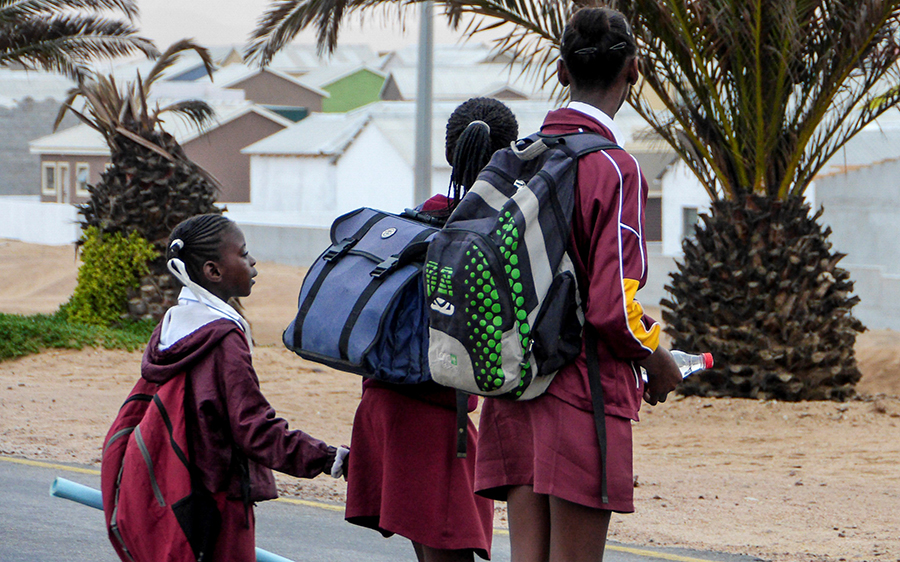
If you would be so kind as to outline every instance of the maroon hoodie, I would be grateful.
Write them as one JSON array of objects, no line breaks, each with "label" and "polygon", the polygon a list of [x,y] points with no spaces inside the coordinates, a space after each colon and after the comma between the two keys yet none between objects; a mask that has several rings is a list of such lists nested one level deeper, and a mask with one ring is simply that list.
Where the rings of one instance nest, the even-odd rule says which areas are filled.
[{"label": "maroon hoodie", "polygon": [[[599,340],[598,350],[606,414],[638,420],[643,383],[634,361],[647,358],[659,343],[659,325],[646,315],[634,295],[647,280],[647,259],[643,225],[648,186],[635,158],[623,150],[610,150],[585,155],[578,162],[575,209],[571,242],[572,256],[581,289],[586,321],[596,328]],[[592,411],[584,350],[576,360],[562,369],[548,388],[548,392],[581,409]],[[613,141],[614,135],[593,117],[573,109],[565,108],[549,112],[541,129],[542,133],[557,134],[585,131],[596,132]]]},{"label": "maroon hoodie", "polygon": [[258,378],[252,366],[250,350],[240,327],[231,320],[222,319],[212,321],[179,340],[163,351],[159,351],[160,325],[154,332],[143,357],[141,373],[144,379],[159,385],[182,371],[187,373],[186,417],[194,458],[204,484],[211,493],[229,492],[229,498],[242,499],[242,482],[249,483],[249,496],[243,498],[253,502],[277,498],[277,494],[272,469],[298,477],[310,478],[330,469],[335,457],[335,449],[299,430],[290,430],[286,420],[279,418],[260,390]]}]

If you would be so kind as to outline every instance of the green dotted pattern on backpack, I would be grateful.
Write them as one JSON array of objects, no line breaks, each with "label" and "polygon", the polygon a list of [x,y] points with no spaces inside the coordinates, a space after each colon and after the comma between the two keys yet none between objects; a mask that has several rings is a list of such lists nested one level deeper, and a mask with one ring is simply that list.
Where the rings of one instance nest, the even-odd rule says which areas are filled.
[{"label": "green dotted pattern on backpack", "polygon": [[466,255],[465,266],[462,278],[466,293],[466,308],[465,313],[469,330],[468,346],[472,353],[473,367],[477,386],[483,391],[494,391],[501,387],[505,379],[501,363],[502,310],[495,280],[490,270],[489,263],[483,251],[474,243]]},{"label": "green dotted pattern on backpack", "polygon": [[424,270],[426,289],[427,297],[431,297],[434,293],[437,287],[438,281],[438,264],[434,261],[426,261]]},{"label": "green dotted pattern on backpack", "polygon": [[446,266],[438,270],[438,264],[432,260],[425,263],[425,278],[427,297],[431,297],[436,292],[440,295],[447,297],[453,297],[452,284],[452,280],[453,268]]},{"label": "green dotted pattern on backpack", "polygon": [[[518,322],[518,337],[523,350],[527,350],[531,341],[530,334],[530,327],[527,321],[527,312],[523,307],[525,302],[517,252],[519,245],[520,233],[511,212],[505,211],[498,219],[500,226],[495,233],[501,255],[505,262],[504,268],[510,289],[515,317]],[[521,375],[519,383],[519,388],[514,391],[516,397],[521,396],[524,390],[524,377],[530,367],[530,363],[526,362],[521,365]]]}]

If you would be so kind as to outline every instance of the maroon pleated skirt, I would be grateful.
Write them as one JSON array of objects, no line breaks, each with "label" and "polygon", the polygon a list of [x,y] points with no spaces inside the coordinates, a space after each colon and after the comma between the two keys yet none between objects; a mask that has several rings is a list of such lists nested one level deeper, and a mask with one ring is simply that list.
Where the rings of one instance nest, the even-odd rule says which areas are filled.
[{"label": "maroon pleated skirt", "polygon": [[[345,518],[349,522],[378,530],[385,536],[396,534],[435,549],[470,549],[483,558],[489,559],[493,527],[493,501],[474,494],[474,477],[477,433],[471,420],[468,425],[468,458],[456,458],[456,409],[397,392],[381,385],[367,386],[356,413],[352,433]],[[448,404],[453,404],[453,391],[448,390],[450,397]]]},{"label": "maroon pleated skirt", "polygon": [[475,486],[478,493],[492,499],[505,501],[509,487],[531,485],[536,493],[550,495],[585,506],[625,513],[634,512],[633,495],[632,437],[631,419],[606,415],[608,504],[601,500],[601,466],[599,445],[592,413],[575,407],[553,395],[545,394],[533,400],[517,402],[498,399],[485,399],[480,420]]}]

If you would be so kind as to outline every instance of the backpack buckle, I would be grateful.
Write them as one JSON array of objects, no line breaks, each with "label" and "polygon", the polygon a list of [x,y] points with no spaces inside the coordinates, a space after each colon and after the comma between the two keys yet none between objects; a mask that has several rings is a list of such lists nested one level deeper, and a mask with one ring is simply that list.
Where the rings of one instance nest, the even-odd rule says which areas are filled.
[{"label": "backpack buckle", "polygon": [[331,261],[347,253],[357,241],[357,240],[351,237],[348,237],[329,247],[323,255],[323,261]]},{"label": "backpack buckle", "polygon": [[384,260],[380,263],[372,270],[370,274],[372,277],[379,278],[381,277],[396,267],[396,266],[399,261],[399,256],[393,255]]}]

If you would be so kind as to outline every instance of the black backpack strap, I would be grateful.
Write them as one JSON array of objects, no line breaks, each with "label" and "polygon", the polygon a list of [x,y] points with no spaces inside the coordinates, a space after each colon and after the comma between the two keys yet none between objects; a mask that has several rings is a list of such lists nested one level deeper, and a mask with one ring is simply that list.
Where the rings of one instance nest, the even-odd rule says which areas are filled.
[{"label": "black backpack strap", "polygon": [[552,135],[538,134],[538,137],[551,146],[556,146],[573,153],[576,158],[590,153],[602,150],[623,149],[617,144],[596,132],[583,132],[581,133],[575,133],[556,135]]},{"label": "black backpack strap", "polygon": [[[405,265],[402,253],[390,256],[377,265],[370,274],[373,279],[366,287],[355,303],[343,327],[339,340],[339,347],[340,359],[349,360],[349,342],[352,332],[363,309],[377,290],[387,278],[387,274],[399,267]],[[428,229],[420,232],[407,244],[407,248],[419,245],[433,235],[435,231]]]},{"label": "black backpack strap", "polygon": [[586,356],[586,363],[591,394],[595,426],[600,449],[601,471],[601,502],[608,505],[607,476],[607,444],[604,401],[597,348],[598,342],[597,336],[593,326],[585,322],[584,329]]},{"label": "black backpack strap", "polygon": [[[337,264],[337,258],[344,254],[357,242],[378,222],[389,215],[385,213],[375,212],[357,231],[353,236],[334,243],[323,255],[326,262],[299,308],[296,318],[305,318],[314,301],[321,286],[332,270]],[[302,348],[302,340],[303,322],[296,322],[294,328],[294,345],[298,348]]]},{"label": "black backpack strap", "polygon": [[466,458],[467,454],[467,439],[468,435],[467,431],[468,421],[468,394],[460,390],[456,390],[457,447],[457,458]]}]

